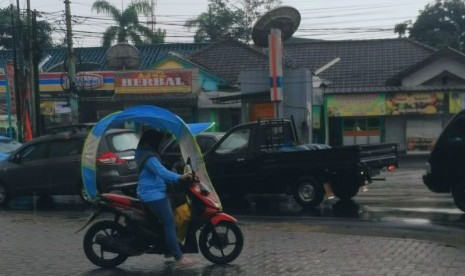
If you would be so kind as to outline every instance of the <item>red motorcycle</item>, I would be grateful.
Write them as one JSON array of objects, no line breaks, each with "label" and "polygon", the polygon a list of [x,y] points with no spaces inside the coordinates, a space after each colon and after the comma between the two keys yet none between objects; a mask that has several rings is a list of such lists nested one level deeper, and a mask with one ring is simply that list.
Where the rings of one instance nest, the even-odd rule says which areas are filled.
[{"label": "red motorcycle", "polygon": [[[164,240],[163,227],[153,215],[145,210],[142,204],[138,199],[123,195],[107,193],[101,194],[95,203],[98,209],[94,212],[87,222],[79,231],[83,229],[103,213],[110,213],[113,219],[98,221],[87,230],[83,240],[84,251],[88,259],[94,264],[100,267],[109,268],[115,267],[121,264],[129,257],[144,254],[170,254]],[[194,180],[185,186],[184,197],[185,203],[181,204],[179,209],[183,210],[182,214],[185,218],[181,221],[176,217],[178,239],[181,249],[185,253],[198,253],[200,247],[200,252],[210,261],[217,264],[225,264],[231,262],[237,258],[243,249],[243,235],[237,224],[237,220],[223,212],[219,198],[213,188],[200,182],[193,172]],[[196,234],[199,230],[198,241]]]}]

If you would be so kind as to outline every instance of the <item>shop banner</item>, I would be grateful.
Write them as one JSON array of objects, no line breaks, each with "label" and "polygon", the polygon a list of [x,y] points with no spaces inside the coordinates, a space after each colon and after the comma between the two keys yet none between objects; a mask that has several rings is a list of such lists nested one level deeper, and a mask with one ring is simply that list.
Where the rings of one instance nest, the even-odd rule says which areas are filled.
[{"label": "shop banner", "polygon": [[410,119],[406,121],[406,137],[407,153],[425,153],[431,151],[437,139],[442,130],[442,119],[435,117],[427,117],[420,119]]},{"label": "shop banner", "polygon": [[450,92],[449,95],[449,113],[454,114],[459,112],[464,106],[465,108],[465,98],[461,93],[455,92]]},{"label": "shop banner", "polygon": [[6,84],[7,86],[6,76],[4,74],[0,74],[0,93],[6,93]]},{"label": "shop banner", "polygon": [[444,93],[440,92],[430,93],[399,93],[391,94],[386,96],[386,115],[416,114],[442,114],[444,110]]},{"label": "shop banner", "polygon": [[193,88],[192,70],[187,70],[165,71],[157,70],[155,71],[125,71],[115,72],[115,93],[122,94],[149,94],[172,93],[192,93]]},{"label": "shop banner", "polygon": [[71,109],[68,103],[66,102],[46,101],[41,101],[40,106],[40,111],[41,115],[47,115],[49,116],[61,114],[67,114],[71,113]]},{"label": "shop banner", "polygon": [[272,102],[269,102],[265,103],[254,103],[250,105],[249,114],[249,121],[255,121],[259,119],[263,120],[264,119],[271,119],[275,117],[274,112],[276,111],[274,110],[275,104]]},{"label": "shop banner", "polygon": [[368,116],[385,115],[385,97],[384,93],[379,94],[377,93],[371,93],[369,94],[341,95],[328,95],[327,100],[328,116],[332,117],[353,116]]},{"label": "shop banner", "polygon": [[319,106],[314,105],[312,108],[312,128],[315,129],[320,129],[321,127],[321,107]]},{"label": "shop banner", "polygon": [[[76,75],[76,88],[80,91],[91,91],[114,90],[114,72],[107,71],[109,72],[91,71],[93,72],[78,72]],[[39,92],[63,92],[69,88],[69,79],[67,73],[61,72],[54,73],[39,73]]]},{"label": "shop banner", "polygon": [[9,95],[10,110],[11,114],[16,114],[16,93],[14,81],[14,64],[12,60],[8,60],[6,67],[7,75],[7,84]]}]

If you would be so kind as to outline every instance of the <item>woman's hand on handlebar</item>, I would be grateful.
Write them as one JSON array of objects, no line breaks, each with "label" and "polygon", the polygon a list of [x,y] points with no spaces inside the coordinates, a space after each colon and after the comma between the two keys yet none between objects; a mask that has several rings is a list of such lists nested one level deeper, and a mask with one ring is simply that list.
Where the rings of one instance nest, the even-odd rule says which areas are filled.
[{"label": "woman's hand on handlebar", "polygon": [[180,179],[181,181],[185,181],[192,182],[193,178],[193,177],[192,173],[183,173],[185,174],[181,175]]}]

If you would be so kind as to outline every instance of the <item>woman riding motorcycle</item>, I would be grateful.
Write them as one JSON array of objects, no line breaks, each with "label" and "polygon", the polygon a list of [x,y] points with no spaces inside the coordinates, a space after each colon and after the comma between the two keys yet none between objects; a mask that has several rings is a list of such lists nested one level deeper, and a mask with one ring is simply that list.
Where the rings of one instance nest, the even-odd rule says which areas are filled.
[{"label": "woman riding motorcycle", "polygon": [[192,173],[187,173],[180,175],[168,170],[162,165],[159,159],[158,152],[159,147],[164,135],[164,133],[154,129],[145,130],[139,142],[135,155],[137,164],[139,171],[139,175],[137,191],[138,198],[143,202],[144,206],[158,218],[162,222],[164,229],[165,241],[171,253],[179,265],[193,265],[195,261],[183,255],[180,248],[176,237],[176,233],[174,217],[170,202],[166,194],[167,187],[167,183],[178,183],[192,179]]}]

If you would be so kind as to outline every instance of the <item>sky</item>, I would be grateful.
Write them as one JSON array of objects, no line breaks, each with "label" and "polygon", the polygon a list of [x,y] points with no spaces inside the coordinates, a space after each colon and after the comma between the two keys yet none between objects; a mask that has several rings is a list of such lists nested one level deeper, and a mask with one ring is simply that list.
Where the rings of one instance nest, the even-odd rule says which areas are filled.
[{"label": "sky", "polygon": [[[353,39],[371,39],[394,38],[398,36],[393,31],[394,25],[409,20],[415,21],[421,10],[429,3],[435,0],[282,0],[281,6],[292,6],[300,12],[301,18],[301,24],[293,36],[314,39],[340,40]],[[193,42],[194,29],[190,31],[183,26],[185,21],[196,17],[207,10],[208,0],[150,0],[155,2],[155,13],[156,27],[167,30],[166,42]],[[115,23],[109,17],[91,10],[94,0],[71,0],[71,13],[73,17],[74,47],[92,47],[101,45],[101,35],[105,29]],[[64,12],[65,8],[64,0],[30,0],[31,8],[41,12],[43,17],[58,29],[53,38],[59,39],[65,36]],[[125,8],[131,0],[107,0],[116,6]],[[18,0],[0,0],[0,9],[14,3],[15,6]],[[26,9],[27,0],[19,0],[21,9]],[[140,21],[150,20],[150,18],[144,18]]]}]

